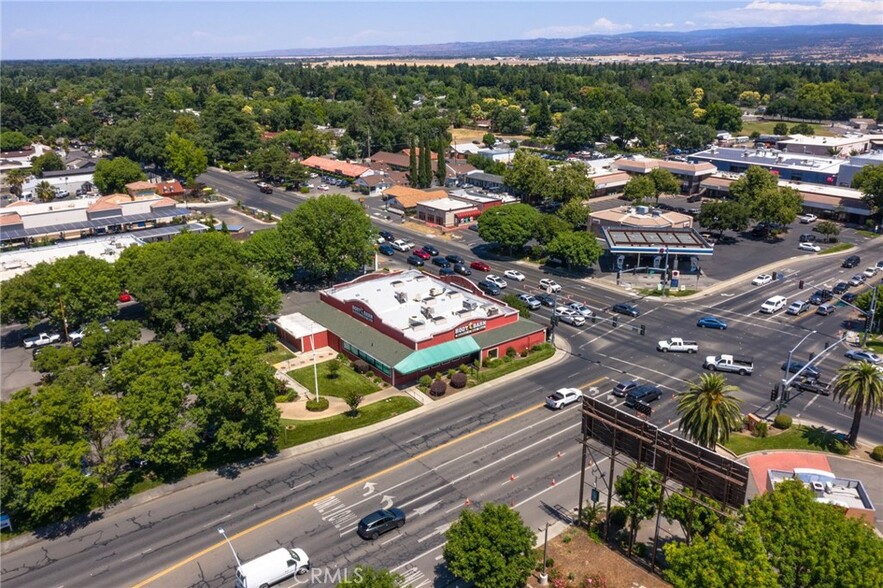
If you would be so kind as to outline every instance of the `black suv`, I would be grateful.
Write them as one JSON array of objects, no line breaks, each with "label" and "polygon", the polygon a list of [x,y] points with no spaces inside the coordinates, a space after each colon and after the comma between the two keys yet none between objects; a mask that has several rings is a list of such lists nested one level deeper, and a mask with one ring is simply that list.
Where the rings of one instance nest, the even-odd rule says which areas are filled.
[{"label": "black suv", "polygon": [[461,256],[457,255],[451,254],[445,256],[445,259],[453,264],[465,264],[464,260]]},{"label": "black suv", "polygon": [[471,269],[464,264],[458,263],[453,266],[453,270],[454,272],[462,275],[467,276],[471,275],[472,273]]},{"label": "black suv", "polygon": [[438,256],[432,258],[432,263],[437,266],[444,268],[450,268],[451,264],[448,260],[443,257]]},{"label": "black suv", "polygon": [[421,248],[431,256],[438,256],[439,254],[439,250],[433,246],[428,244],[426,244]]},{"label": "black suv", "polygon": [[477,285],[482,291],[491,296],[500,296],[501,292],[500,288],[494,284],[490,282],[484,281],[480,281]]},{"label": "black suv", "polygon": [[406,523],[406,516],[404,512],[397,508],[391,508],[389,509],[382,509],[368,515],[359,522],[357,531],[360,536],[366,539],[376,539],[381,535],[393,529],[400,528]]},{"label": "black suv", "polygon": [[381,230],[383,231],[379,231],[379,236],[383,238],[387,241],[390,242],[394,241],[395,239],[392,233],[388,232],[389,231]]},{"label": "black suv", "polygon": [[817,239],[815,235],[811,234],[802,234],[799,238],[799,242],[803,243],[804,242],[815,242]]},{"label": "black suv", "polygon": [[809,299],[809,303],[816,305],[820,305],[827,302],[833,298],[833,292],[829,290],[825,289],[820,289],[813,293]]},{"label": "black suv", "polygon": [[657,400],[661,397],[661,391],[659,387],[652,385],[643,385],[636,388],[626,394],[625,405],[630,407],[635,406],[638,401],[646,403]]},{"label": "black suv", "polygon": [[849,287],[848,283],[844,281],[840,281],[834,286],[832,290],[834,294],[839,295],[844,293],[848,291]]},{"label": "black suv", "polygon": [[841,267],[846,268],[853,268],[859,265],[860,261],[860,257],[857,255],[853,255],[846,258],[843,262]]}]

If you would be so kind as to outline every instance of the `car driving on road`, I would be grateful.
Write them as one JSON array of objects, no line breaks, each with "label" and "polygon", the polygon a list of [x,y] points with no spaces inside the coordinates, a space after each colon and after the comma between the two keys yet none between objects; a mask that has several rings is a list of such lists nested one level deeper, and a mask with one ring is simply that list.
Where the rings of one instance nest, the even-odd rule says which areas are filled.
[{"label": "car driving on road", "polygon": [[541,304],[540,300],[533,296],[529,294],[518,294],[518,299],[526,304],[530,310],[536,310],[540,308]]},{"label": "car driving on road", "polygon": [[844,355],[848,358],[855,361],[865,361],[872,364],[878,364],[883,360],[878,355],[866,350],[850,350]]},{"label": "car driving on road", "polygon": [[567,308],[586,318],[590,318],[594,316],[594,312],[587,306],[577,302],[567,305]]},{"label": "car driving on road", "polygon": [[798,244],[798,249],[800,250],[812,252],[817,252],[821,251],[821,247],[813,243],[807,242],[802,242]]},{"label": "car driving on road", "polygon": [[406,516],[404,512],[397,508],[390,508],[376,511],[361,519],[358,524],[357,533],[363,538],[372,540],[376,539],[381,535],[393,529],[401,528],[406,523]]},{"label": "car driving on road", "polygon": [[480,271],[485,272],[489,272],[490,268],[488,264],[484,262],[480,261],[473,261],[470,265],[471,268]]},{"label": "car driving on road", "polygon": [[727,330],[727,323],[721,319],[711,316],[705,316],[699,318],[697,322],[697,326],[701,328],[710,328],[722,330]]},{"label": "car driving on road", "polygon": [[579,389],[573,388],[563,388],[546,397],[545,402],[548,407],[556,410],[578,401],[582,398],[582,393]]},{"label": "car driving on road", "polygon": [[773,279],[772,275],[768,274],[761,274],[752,280],[751,284],[756,286],[760,286],[765,285],[771,283]]},{"label": "car driving on road", "polygon": [[485,278],[486,281],[494,284],[501,289],[505,288],[509,285],[505,280],[498,276],[493,274],[488,274]]},{"label": "car driving on road", "polygon": [[505,271],[503,275],[507,278],[520,282],[525,280],[525,275],[518,271],[510,269]]},{"label": "car driving on road", "polygon": [[628,393],[625,398],[625,405],[630,407],[634,406],[639,402],[648,403],[656,400],[661,397],[661,389],[657,386],[652,384],[648,384],[637,387]]},{"label": "car driving on road", "polygon": [[544,278],[539,280],[539,285],[542,289],[552,293],[556,293],[560,291],[561,287],[558,283],[551,279]]},{"label": "car driving on road", "polygon": [[560,321],[577,327],[585,325],[585,318],[570,309],[566,307],[561,306],[556,308],[555,315]]},{"label": "car driving on road", "polygon": [[639,310],[634,304],[628,303],[618,303],[611,306],[611,311],[615,313],[627,315],[633,317],[637,317],[641,314]]}]

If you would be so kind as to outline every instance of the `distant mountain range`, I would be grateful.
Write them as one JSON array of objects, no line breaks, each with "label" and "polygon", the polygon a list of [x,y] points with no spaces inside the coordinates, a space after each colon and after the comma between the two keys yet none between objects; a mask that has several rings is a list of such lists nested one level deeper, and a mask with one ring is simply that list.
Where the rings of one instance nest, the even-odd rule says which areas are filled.
[{"label": "distant mountain range", "polygon": [[707,54],[727,53],[729,57],[740,56],[744,57],[775,56],[799,60],[863,58],[866,54],[883,54],[883,26],[873,25],[832,24],[826,25],[719,29],[684,32],[639,32],[611,35],[597,34],[565,39],[535,39],[477,42],[459,42],[429,45],[383,45],[305,49],[285,49],[243,54],[239,57],[351,57],[419,58],[556,57],[619,55]]}]

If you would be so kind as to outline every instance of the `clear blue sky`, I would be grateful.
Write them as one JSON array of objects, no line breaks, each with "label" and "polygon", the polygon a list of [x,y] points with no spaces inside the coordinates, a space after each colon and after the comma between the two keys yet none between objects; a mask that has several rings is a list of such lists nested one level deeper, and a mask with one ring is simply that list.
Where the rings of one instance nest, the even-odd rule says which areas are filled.
[{"label": "clear blue sky", "polygon": [[231,54],[278,49],[335,47],[383,44],[405,45],[449,42],[572,37],[593,33],[609,34],[655,30],[681,31],[732,27],[838,23],[883,24],[881,0],[690,0],[673,2],[662,0],[505,1],[446,2],[433,0],[413,0],[408,2],[324,1],[205,1],[123,0],[108,2],[77,0],[46,2],[30,0],[1,0],[0,5],[0,59],[117,58]]}]

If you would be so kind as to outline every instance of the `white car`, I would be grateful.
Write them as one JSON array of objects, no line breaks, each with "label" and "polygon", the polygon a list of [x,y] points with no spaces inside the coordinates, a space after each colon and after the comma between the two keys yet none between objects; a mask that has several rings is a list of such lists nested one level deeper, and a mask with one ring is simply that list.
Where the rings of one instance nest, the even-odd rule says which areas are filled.
[{"label": "white car", "polygon": [[561,409],[568,405],[578,401],[582,398],[582,393],[579,389],[571,388],[563,388],[558,390],[554,393],[546,397],[545,401],[547,406],[553,409]]},{"label": "white car", "polygon": [[773,279],[772,275],[768,274],[761,274],[752,280],[751,284],[756,286],[760,286],[765,285],[771,283]]},{"label": "white car", "polygon": [[879,270],[875,267],[874,266],[870,266],[864,270],[863,275],[867,277],[867,278],[871,278],[874,277]]},{"label": "white car", "polygon": [[585,318],[572,310],[566,307],[561,306],[556,308],[555,313],[557,317],[560,321],[577,327],[585,325]]},{"label": "white car", "polygon": [[816,215],[812,214],[806,214],[800,218],[800,222],[803,224],[809,224],[816,221],[818,217]]},{"label": "white car", "polygon": [[402,252],[408,252],[411,248],[407,242],[403,240],[399,239],[392,242],[391,246],[395,249]]},{"label": "white car", "polygon": [[501,289],[508,287],[508,283],[502,278],[493,274],[490,274],[485,277],[485,281],[489,282],[495,285]]},{"label": "white car", "polygon": [[579,315],[585,318],[590,318],[594,316],[594,312],[590,308],[583,304],[575,302],[568,305],[567,308],[568,308]]},{"label": "white car", "polygon": [[318,187],[319,190],[323,191],[327,191],[331,188],[325,184],[320,184]]},{"label": "white car", "polygon": [[817,252],[821,251],[821,247],[812,243],[807,242],[799,243],[798,248],[800,250],[808,251]]},{"label": "white car", "polygon": [[539,286],[544,290],[548,292],[557,293],[563,288],[553,280],[544,278],[539,280]]},{"label": "white car", "polygon": [[512,269],[504,271],[504,277],[520,282],[525,280],[525,275],[520,272],[516,270],[510,270]]}]

